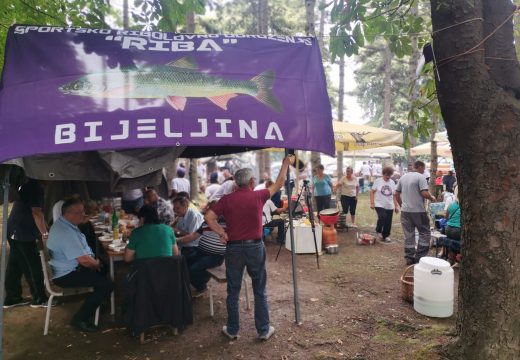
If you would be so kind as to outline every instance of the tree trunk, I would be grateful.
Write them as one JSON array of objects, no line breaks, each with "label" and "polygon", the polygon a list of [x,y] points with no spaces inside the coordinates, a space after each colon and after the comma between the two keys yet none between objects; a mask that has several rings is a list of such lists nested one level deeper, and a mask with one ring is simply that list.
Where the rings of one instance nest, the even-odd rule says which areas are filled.
[{"label": "tree trunk", "polygon": [[[257,29],[257,33],[263,35],[267,35],[268,33],[269,15],[268,0],[258,0],[257,17],[258,28]],[[270,153],[262,151],[258,151],[256,156],[257,162],[258,175],[257,179],[263,179],[263,173],[266,172],[270,175],[270,163],[271,165],[270,157]]]},{"label": "tree trunk", "polygon": [[435,182],[437,175],[436,176],[438,165],[437,143],[438,142],[434,141],[436,131],[438,130],[438,126],[439,120],[438,115],[432,113],[432,121],[433,129],[431,135],[430,134],[431,154],[430,172],[429,189],[431,194],[436,194],[436,186]]},{"label": "tree trunk", "polygon": [[268,0],[258,0],[258,30],[257,28],[258,34],[268,34],[268,21],[269,17],[268,12]]},{"label": "tree trunk", "polygon": [[[344,86],[345,68],[345,57],[341,55],[339,63],[339,81],[338,104],[338,121],[344,121],[344,94],[345,90]],[[343,172],[343,151],[339,151],[337,154],[337,174],[338,182],[341,177]]]},{"label": "tree trunk", "polygon": [[[469,7],[467,0],[431,0],[431,7],[434,38],[434,46],[441,81],[437,82],[438,98],[452,147],[459,186],[458,196],[461,200],[462,228],[462,264],[459,283],[458,340],[450,350],[453,359],[518,359],[520,352],[520,313],[519,308],[520,288],[520,233],[517,226],[520,222],[518,207],[520,200],[520,103],[520,70],[514,47],[512,15],[514,8],[510,0],[474,0]],[[479,51],[462,54],[475,46]],[[462,24],[452,28],[441,30],[455,24]],[[498,30],[484,42],[494,29]]]},{"label": "tree trunk", "polygon": [[190,197],[192,202],[198,202],[199,198],[199,193],[200,185],[197,168],[198,160],[196,159],[190,159],[189,164],[189,171],[190,193]]},{"label": "tree trunk", "polygon": [[[316,0],[305,0],[306,20],[306,24],[305,31],[308,36],[316,36],[315,29],[315,10]],[[311,161],[312,171],[314,175],[317,166],[321,164],[321,156],[319,152],[311,152]]]},{"label": "tree trunk", "polygon": [[186,14],[186,32],[189,33],[195,33],[195,15],[193,11],[191,11]]},{"label": "tree trunk", "polygon": [[392,62],[393,54],[390,49],[390,48],[387,42],[384,47],[383,58],[384,73],[383,86],[383,91],[384,107],[383,120],[382,122],[383,128],[388,129],[390,128],[390,118],[391,112],[392,94],[391,90],[392,70]]},{"label": "tree trunk", "polygon": [[[410,57],[408,71],[408,77],[410,81],[410,88],[415,89],[416,81],[416,77],[415,73],[420,55],[418,48],[418,41],[416,35],[412,35],[411,38],[412,54]],[[410,147],[413,147],[417,145],[417,140],[414,134],[414,130],[417,126],[416,120],[414,116],[410,116],[408,119],[408,135],[410,142]],[[417,94],[415,90],[409,92],[408,101],[411,107],[417,98]],[[411,15],[417,16],[418,12],[418,6],[416,1],[411,7],[410,10]],[[411,166],[416,159],[411,155],[408,149],[408,169],[410,170]]]}]

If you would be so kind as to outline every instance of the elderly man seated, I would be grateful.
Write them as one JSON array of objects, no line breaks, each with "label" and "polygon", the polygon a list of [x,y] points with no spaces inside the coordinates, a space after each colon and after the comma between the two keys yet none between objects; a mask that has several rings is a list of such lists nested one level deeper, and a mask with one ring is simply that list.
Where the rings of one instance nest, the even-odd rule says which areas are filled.
[{"label": "elderly man seated", "polygon": [[88,294],[86,300],[74,316],[70,325],[79,330],[89,332],[99,330],[90,320],[99,306],[110,294],[113,290],[114,286],[101,270],[102,266],[101,262],[93,257],[93,252],[87,244],[85,237],[77,226],[84,221],[84,205],[80,199],[73,198],[65,201],[62,207],[62,215],[51,227],[47,244],[51,259],[50,264],[53,271],[53,282],[62,288],[77,287],[93,287],[94,291]]},{"label": "elderly man seated", "polygon": [[177,243],[181,248],[181,254],[185,256],[189,268],[194,261],[197,255],[197,248],[199,244],[200,233],[198,231],[204,221],[203,216],[199,211],[190,207],[190,202],[188,198],[179,196],[173,200],[173,206],[175,215],[179,218],[174,229],[177,236]]},{"label": "elderly man seated", "polygon": [[174,213],[170,202],[162,198],[157,194],[155,190],[151,189],[147,189],[144,194],[145,204],[152,206],[157,210],[160,222],[167,225],[170,225],[174,219]]}]

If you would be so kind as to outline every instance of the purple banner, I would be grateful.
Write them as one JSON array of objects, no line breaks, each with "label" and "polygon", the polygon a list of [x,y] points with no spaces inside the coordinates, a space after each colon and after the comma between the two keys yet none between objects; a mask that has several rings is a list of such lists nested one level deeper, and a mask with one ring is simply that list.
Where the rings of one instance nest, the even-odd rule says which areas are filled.
[{"label": "purple banner", "polygon": [[334,154],[334,144],[331,111],[317,39],[306,37],[244,35],[196,35],[149,32],[15,25],[9,31],[6,46],[6,58],[0,93],[0,161],[28,155],[92,150],[176,146],[238,146],[292,148]]}]

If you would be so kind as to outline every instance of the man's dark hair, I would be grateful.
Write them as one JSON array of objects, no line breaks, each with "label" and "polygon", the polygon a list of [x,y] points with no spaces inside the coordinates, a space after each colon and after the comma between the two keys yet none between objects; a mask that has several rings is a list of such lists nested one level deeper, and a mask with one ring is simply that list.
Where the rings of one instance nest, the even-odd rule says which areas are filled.
[{"label": "man's dark hair", "polygon": [[180,192],[173,200],[173,204],[177,203],[184,207],[185,207],[189,206],[189,202],[190,202],[189,198],[185,196],[179,196]]},{"label": "man's dark hair", "polygon": [[66,200],[64,202],[62,206],[61,211],[62,215],[64,215],[71,207],[76,205],[79,204],[83,204],[83,201],[79,198],[74,197]]},{"label": "man's dark hair", "polygon": [[419,160],[417,161],[415,161],[414,165],[414,169],[418,169],[420,167],[425,167],[425,163]]},{"label": "man's dark hair", "polygon": [[138,218],[143,218],[144,220],[144,224],[160,224],[159,216],[156,208],[152,206],[148,205],[143,205],[139,211],[138,214]]}]

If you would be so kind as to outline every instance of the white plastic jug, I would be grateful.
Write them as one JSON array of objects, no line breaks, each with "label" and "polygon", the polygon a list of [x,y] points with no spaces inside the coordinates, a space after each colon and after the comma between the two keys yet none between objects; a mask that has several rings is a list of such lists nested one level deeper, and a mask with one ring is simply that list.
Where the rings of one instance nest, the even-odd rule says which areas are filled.
[{"label": "white plastic jug", "polygon": [[447,261],[433,257],[422,257],[419,262],[414,268],[414,309],[418,312],[426,316],[443,318],[452,316],[454,304],[454,272]]}]

